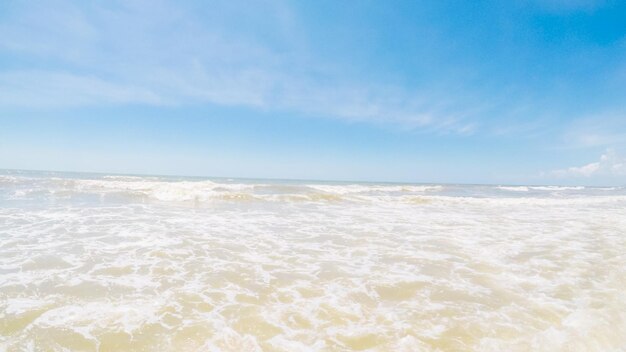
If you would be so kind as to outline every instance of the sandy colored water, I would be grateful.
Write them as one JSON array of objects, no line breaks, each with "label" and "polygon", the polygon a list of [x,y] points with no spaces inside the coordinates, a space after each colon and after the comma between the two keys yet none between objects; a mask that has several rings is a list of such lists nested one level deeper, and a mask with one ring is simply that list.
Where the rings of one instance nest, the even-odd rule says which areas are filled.
[{"label": "sandy colored water", "polygon": [[181,179],[87,175],[28,174],[6,172],[0,176],[0,351],[428,351],[626,351],[626,196],[623,189],[541,187],[357,184]]}]

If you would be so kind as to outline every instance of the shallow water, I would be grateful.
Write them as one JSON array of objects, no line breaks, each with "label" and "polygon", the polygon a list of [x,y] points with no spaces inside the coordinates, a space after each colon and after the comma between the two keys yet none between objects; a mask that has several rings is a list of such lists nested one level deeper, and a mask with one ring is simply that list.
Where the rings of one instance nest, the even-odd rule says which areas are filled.
[{"label": "shallow water", "polygon": [[0,351],[45,350],[124,351],[342,351],[359,350],[394,351],[626,351],[626,190],[622,188],[370,184],[120,176],[4,171],[0,173]]}]

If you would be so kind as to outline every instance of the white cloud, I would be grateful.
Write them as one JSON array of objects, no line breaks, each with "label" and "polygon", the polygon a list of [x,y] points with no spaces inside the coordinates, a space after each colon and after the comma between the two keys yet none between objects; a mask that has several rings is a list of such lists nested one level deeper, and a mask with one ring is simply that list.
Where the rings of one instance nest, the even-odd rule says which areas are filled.
[{"label": "white cloud", "polygon": [[608,149],[605,153],[601,155],[600,160],[595,162],[589,163],[585,165],[576,167],[570,167],[566,169],[555,170],[547,174],[558,178],[581,177],[585,178],[596,177],[615,177],[626,176],[626,158],[620,156],[612,149]]}]

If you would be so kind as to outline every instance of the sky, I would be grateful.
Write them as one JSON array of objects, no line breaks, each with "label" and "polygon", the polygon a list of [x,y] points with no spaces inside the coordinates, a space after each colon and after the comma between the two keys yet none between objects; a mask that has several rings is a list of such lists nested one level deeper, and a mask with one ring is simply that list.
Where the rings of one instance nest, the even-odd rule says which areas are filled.
[{"label": "sky", "polygon": [[460,183],[626,185],[626,2],[590,0],[434,1],[281,1],[42,1],[0,1],[0,169],[21,169],[226,177]]}]

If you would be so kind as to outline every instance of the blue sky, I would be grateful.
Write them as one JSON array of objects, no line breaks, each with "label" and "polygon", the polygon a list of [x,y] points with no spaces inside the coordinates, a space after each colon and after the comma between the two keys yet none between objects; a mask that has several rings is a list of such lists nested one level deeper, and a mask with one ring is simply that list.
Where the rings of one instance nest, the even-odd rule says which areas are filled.
[{"label": "blue sky", "polygon": [[172,2],[158,1],[54,2],[1,1],[0,5],[0,168],[36,169],[213,176],[473,183],[588,184],[626,184],[626,3],[617,1],[571,0],[503,1],[202,1]]}]

